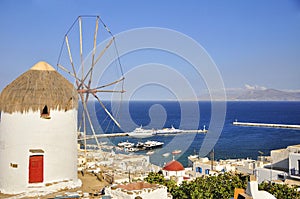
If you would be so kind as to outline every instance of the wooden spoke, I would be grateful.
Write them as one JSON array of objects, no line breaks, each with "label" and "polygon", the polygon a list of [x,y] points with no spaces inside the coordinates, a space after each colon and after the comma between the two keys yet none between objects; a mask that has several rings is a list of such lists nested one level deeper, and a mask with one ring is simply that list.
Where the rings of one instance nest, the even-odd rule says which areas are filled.
[{"label": "wooden spoke", "polygon": [[114,40],[114,38],[112,38],[106,46],[100,53],[97,58],[94,64],[95,66],[98,61],[99,61],[106,51],[110,46]]},{"label": "wooden spoke", "polygon": [[122,78],[111,83],[97,87],[94,89],[98,89],[107,87],[118,83],[124,80],[125,79],[123,76]]},{"label": "wooden spoke", "polygon": [[102,107],[107,114],[114,122],[120,129],[121,127],[120,125],[116,120],[106,108],[105,106],[101,101],[96,94],[92,93],[94,97],[95,97]]},{"label": "wooden spoke", "polygon": [[85,102],[83,102],[83,106],[88,120],[90,125],[90,127],[92,131],[94,137],[98,147],[100,148],[100,145],[95,132],[92,122],[90,116],[88,109]]},{"label": "wooden spoke", "polygon": [[104,92],[108,93],[106,92],[111,93],[123,93],[126,91],[124,90],[93,90],[93,93],[102,92],[106,93]]},{"label": "wooden spoke", "polygon": [[84,76],[84,67],[83,63],[84,65],[83,60],[83,52],[82,47],[83,49],[82,40],[82,22],[81,17],[78,18],[79,28],[80,44],[80,58],[81,62],[82,76],[82,80]]}]

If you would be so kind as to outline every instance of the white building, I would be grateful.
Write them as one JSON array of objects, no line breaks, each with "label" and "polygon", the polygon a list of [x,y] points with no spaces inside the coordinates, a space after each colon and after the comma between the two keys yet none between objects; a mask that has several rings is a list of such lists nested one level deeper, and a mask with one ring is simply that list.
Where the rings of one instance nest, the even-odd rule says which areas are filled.
[{"label": "white building", "polygon": [[186,170],[188,174],[188,172],[191,172],[190,169],[185,169],[181,163],[175,160],[173,160],[169,162],[162,168],[162,172],[165,178],[165,179],[169,180],[171,179],[176,181],[177,185],[179,185],[185,180],[190,180],[190,176],[186,175]]},{"label": "white building", "polygon": [[288,146],[287,148],[283,149],[272,150],[271,153],[271,164],[268,165],[263,168],[256,169],[256,175],[258,180],[258,184],[264,181],[282,181],[282,182],[289,178],[289,179],[300,182],[300,145],[294,145],[292,146]]},{"label": "white building", "polygon": [[250,175],[250,180],[247,185],[247,189],[245,190],[239,190],[240,193],[234,194],[237,195],[235,198],[240,198],[263,199],[277,199],[273,195],[268,192],[264,191],[259,191],[258,188],[258,182],[257,182],[255,177],[252,175],[251,177]]},{"label": "white building", "polygon": [[211,175],[216,174],[222,172],[237,172],[247,174],[253,174],[255,170],[255,168],[259,168],[264,166],[263,162],[250,159],[231,159],[215,161],[210,161],[207,157],[201,158],[197,156],[190,156],[189,159],[189,164],[193,166],[193,177],[197,177],[205,175]]},{"label": "white building", "polygon": [[82,184],[77,178],[77,108],[78,104],[77,93],[72,84],[63,77],[51,66],[45,62],[39,62],[30,69],[4,88],[0,96],[0,108],[1,112],[0,133],[0,191],[3,193],[14,194],[24,192],[29,192],[36,190],[51,189],[52,185],[58,188],[60,183],[62,187],[74,187]]},{"label": "white building", "polygon": [[164,166],[162,170],[163,174],[166,178],[169,178],[173,176],[178,177],[183,177],[185,174],[185,169],[181,163],[175,160],[173,160],[169,162]]},{"label": "white building", "polygon": [[115,185],[111,187],[105,189],[105,194],[113,199],[135,199],[139,198],[146,199],[170,199],[173,197],[169,195],[167,191],[167,187],[160,185],[150,184],[146,182],[134,182],[132,183]]}]

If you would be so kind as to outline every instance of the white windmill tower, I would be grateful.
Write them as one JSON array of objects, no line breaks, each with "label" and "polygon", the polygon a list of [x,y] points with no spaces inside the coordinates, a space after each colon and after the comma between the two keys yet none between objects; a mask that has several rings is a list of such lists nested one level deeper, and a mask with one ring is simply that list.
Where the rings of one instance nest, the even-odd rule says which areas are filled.
[{"label": "white windmill tower", "polygon": [[51,66],[45,62],[38,62],[29,70],[20,76],[7,86],[4,89],[1,93],[0,98],[1,120],[0,125],[0,192],[13,194],[32,191],[38,188],[41,190],[54,184],[61,184],[61,186],[77,187],[80,183],[77,178],[77,128],[77,113],[78,101],[77,92],[72,84],[62,76]]}]

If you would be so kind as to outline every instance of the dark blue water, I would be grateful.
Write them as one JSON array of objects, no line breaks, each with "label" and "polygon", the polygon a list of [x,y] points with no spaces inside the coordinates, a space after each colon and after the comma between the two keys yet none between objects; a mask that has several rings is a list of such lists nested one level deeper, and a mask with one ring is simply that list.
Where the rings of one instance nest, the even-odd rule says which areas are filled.
[{"label": "dark blue water", "polygon": [[[276,123],[285,124],[300,124],[300,102],[227,102],[227,107],[224,126],[221,134],[214,148],[215,156],[216,159],[238,158],[251,158],[256,159],[259,154],[258,151],[262,151],[265,155],[269,155],[271,150],[281,148],[285,148],[290,145],[300,144],[300,130],[290,129],[233,126],[232,122],[236,120],[246,122]],[[120,107],[117,115],[115,105],[112,109],[110,103],[106,102],[106,106],[113,111],[122,125],[122,129],[118,128],[107,116],[98,103],[89,107],[95,110],[94,118],[92,114],[93,123],[98,123],[95,128],[98,133],[124,132],[132,130],[138,126],[142,125],[146,128],[156,128],[169,127],[173,126],[182,129],[202,129],[203,125],[210,126],[211,114],[211,102],[198,102],[199,107],[196,109],[192,102],[135,102],[123,103]],[[157,150],[155,154],[150,157],[152,162],[158,165],[162,165],[173,158],[170,156],[166,158],[162,156],[163,153],[170,152],[175,149],[181,149],[183,153],[174,157],[186,166],[187,164],[187,156],[193,154],[198,154],[206,134],[185,134],[175,136],[155,136],[150,138],[140,139],[120,137],[100,140],[101,141],[108,141],[115,145],[119,142],[125,140],[136,142],[138,141],[155,140],[161,141],[165,143],[165,147]],[[182,145],[188,143],[187,149]],[[129,116],[125,114],[128,109]],[[182,112],[184,106],[185,113]],[[94,121],[96,116],[98,121]],[[138,152],[143,154],[146,152]]]}]

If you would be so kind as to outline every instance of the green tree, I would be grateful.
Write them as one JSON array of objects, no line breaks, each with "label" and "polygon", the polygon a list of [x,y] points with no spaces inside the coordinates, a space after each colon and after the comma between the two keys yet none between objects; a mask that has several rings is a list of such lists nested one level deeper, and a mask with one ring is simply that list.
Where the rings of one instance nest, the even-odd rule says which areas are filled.
[{"label": "green tree", "polygon": [[285,184],[279,184],[273,183],[271,184],[266,182],[262,182],[264,183],[259,184],[259,188],[260,190],[264,190],[270,193],[276,197],[278,199],[300,199],[300,194],[297,190],[297,187],[295,186],[289,186]]},{"label": "green tree", "polygon": [[[185,181],[179,186],[176,185],[176,182],[172,181],[165,180],[162,174],[154,173],[150,173],[145,180],[150,183],[162,184],[168,187],[168,192],[172,195],[174,199],[216,199],[214,198],[223,199],[227,199],[233,197],[235,188],[242,188],[246,189],[249,179],[248,175],[228,173],[220,174],[216,176],[205,176],[199,177],[194,180],[190,182]],[[300,199],[300,194],[295,187],[290,187],[286,185],[263,183],[259,185],[259,189],[267,191],[272,194],[279,199]]]}]

